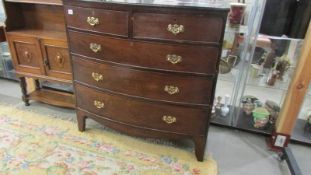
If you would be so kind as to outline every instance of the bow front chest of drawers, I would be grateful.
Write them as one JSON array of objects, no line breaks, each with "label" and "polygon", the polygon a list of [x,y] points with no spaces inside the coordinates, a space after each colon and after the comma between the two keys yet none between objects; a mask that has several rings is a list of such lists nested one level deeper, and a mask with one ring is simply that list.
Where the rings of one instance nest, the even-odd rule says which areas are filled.
[{"label": "bow front chest of drawers", "polygon": [[218,67],[228,8],[214,3],[192,4],[187,1],[177,1],[181,3],[173,5],[162,3],[155,4],[150,1],[124,1],[78,0],[64,0],[64,5],[74,78],[78,124],[79,130],[84,132],[86,118],[91,118],[110,127],[129,134],[147,137],[184,138],[192,138],[195,144],[195,152],[198,160],[203,160],[209,122],[217,77]]}]

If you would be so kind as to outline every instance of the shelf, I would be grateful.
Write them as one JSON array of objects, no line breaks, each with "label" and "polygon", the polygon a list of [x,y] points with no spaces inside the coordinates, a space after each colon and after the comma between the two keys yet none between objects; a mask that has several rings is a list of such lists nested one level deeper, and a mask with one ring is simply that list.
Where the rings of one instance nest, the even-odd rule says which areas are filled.
[{"label": "shelf", "polygon": [[273,129],[269,123],[265,129],[260,129],[253,127],[253,118],[252,116],[248,116],[241,110],[240,110],[237,123],[236,128],[246,131],[254,133],[258,133],[267,135],[271,135]]},{"label": "shelf", "polygon": [[43,30],[38,29],[17,29],[19,30],[9,31],[8,30],[7,34],[23,36],[33,37],[47,39],[54,39],[66,41],[67,39],[67,37],[65,31],[62,32],[62,31]]},{"label": "shelf", "polygon": [[229,105],[230,112],[225,116],[223,116],[221,115],[219,110],[216,110],[216,112],[212,114],[211,121],[212,124],[223,126],[231,126],[231,120],[230,116],[231,114],[229,113],[233,112],[235,107]]},{"label": "shelf", "polygon": [[29,94],[29,99],[38,101],[49,104],[53,105],[58,106],[69,108],[75,108],[75,102],[74,95],[70,93],[67,93],[53,90],[43,89],[39,89],[41,90],[37,90]]},{"label": "shelf", "polygon": [[226,25],[225,33],[241,34],[247,34],[248,32],[248,27],[244,25],[240,25],[239,27],[231,27],[228,25]]},{"label": "shelf", "polygon": [[61,6],[63,5],[62,0],[4,0],[7,2],[22,3],[36,4],[51,5],[57,5]]},{"label": "shelf", "polygon": [[267,85],[266,80],[267,79],[255,78],[248,78],[248,80],[246,84],[248,86],[252,86],[265,88],[274,89],[285,91],[287,91],[287,90],[289,86],[290,81],[283,82],[279,80],[277,80],[274,86],[271,86]]},{"label": "shelf", "polygon": [[311,132],[305,131],[305,129],[304,129],[307,122],[307,121],[302,119],[298,119],[296,122],[296,125],[292,133],[291,139],[294,141],[301,143],[308,144],[310,144],[311,146]]}]

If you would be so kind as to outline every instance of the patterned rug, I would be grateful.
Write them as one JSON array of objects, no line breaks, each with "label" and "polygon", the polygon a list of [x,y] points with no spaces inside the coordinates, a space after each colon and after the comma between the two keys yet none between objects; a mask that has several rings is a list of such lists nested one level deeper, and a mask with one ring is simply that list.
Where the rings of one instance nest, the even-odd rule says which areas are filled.
[{"label": "patterned rug", "polygon": [[82,133],[78,131],[77,127],[75,122],[68,121],[41,115],[37,113],[3,105],[0,105],[0,175],[72,175],[76,174],[91,175],[120,175],[124,174],[133,175],[189,175],[193,174],[200,175],[217,175],[217,163],[209,157],[203,162],[197,162],[193,153],[186,150],[176,148],[152,143],[131,137],[103,130],[95,129],[90,129]]}]

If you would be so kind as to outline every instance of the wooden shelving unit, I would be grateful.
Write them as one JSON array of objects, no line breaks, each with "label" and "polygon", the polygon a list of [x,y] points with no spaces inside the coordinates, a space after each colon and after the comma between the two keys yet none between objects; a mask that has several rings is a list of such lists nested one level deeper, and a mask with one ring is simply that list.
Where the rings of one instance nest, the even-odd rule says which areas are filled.
[{"label": "wooden shelving unit", "polygon": [[63,5],[62,0],[5,0],[8,2],[23,3],[38,4],[53,5],[61,6]]},{"label": "wooden shelving unit", "polygon": [[[73,94],[69,92],[68,93],[55,90],[48,90],[41,87],[39,80],[45,80],[55,82],[67,83],[72,84],[72,72],[68,48],[62,0],[4,0],[4,6],[7,14],[6,27],[6,34],[16,73],[20,79],[22,92],[23,92],[23,100],[27,106],[29,104],[29,100],[35,100],[54,105],[72,108],[75,106]],[[36,90],[31,93],[27,92],[27,82],[25,81],[25,77],[29,77],[36,80]]]},{"label": "wooden shelving unit", "polygon": [[44,39],[54,39],[66,41],[67,39],[66,33],[62,31],[45,30],[35,29],[16,29],[18,30],[8,31],[7,33],[12,35],[16,35],[30,37],[36,37]]},{"label": "wooden shelving unit", "polygon": [[57,106],[59,106],[69,108],[75,108],[75,100],[74,95],[69,93],[52,90],[46,89],[40,89],[29,94],[29,99],[34,100],[40,101],[44,103],[51,104]]}]

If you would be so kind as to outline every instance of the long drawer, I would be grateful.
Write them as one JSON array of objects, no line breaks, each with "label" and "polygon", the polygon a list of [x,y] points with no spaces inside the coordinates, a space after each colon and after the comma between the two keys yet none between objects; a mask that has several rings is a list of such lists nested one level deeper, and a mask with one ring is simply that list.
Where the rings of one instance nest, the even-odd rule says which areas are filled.
[{"label": "long drawer", "polygon": [[110,65],[98,63],[83,59],[73,56],[73,68],[75,80],[86,84],[98,87],[125,94],[159,100],[184,103],[203,104],[209,105],[213,82],[211,78],[206,78],[191,76],[181,76],[173,74],[168,74],[149,71],[144,71],[126,68],[124,67]]},{"label": "long drawer", "polygon": [[78,54],[123,64],[126,64],[148,68],[165,70],[183,72],[202,74],[210,75],[216,73],[216,66],[219,55],[219,48],[210,46],[201,46],[169,44],[150,42],[145,42],[133,41],[108,37],[69,31],[69,38],[72,52]]},{"label": "long drawer", "polygon": [[76,83],[75,86],[77,98],[77,107],[106,118],[116,121],[138,126],[159,130],[170,131],[176,133],[191,134],[196,135],[201,134],[205,134],[205,131],[209,113],[207,109],[194,108],[163,104],[153,103],[117,95],[113,95],[83,86]]}]

